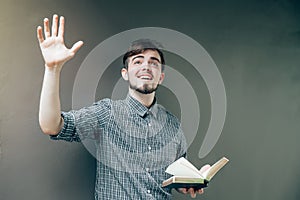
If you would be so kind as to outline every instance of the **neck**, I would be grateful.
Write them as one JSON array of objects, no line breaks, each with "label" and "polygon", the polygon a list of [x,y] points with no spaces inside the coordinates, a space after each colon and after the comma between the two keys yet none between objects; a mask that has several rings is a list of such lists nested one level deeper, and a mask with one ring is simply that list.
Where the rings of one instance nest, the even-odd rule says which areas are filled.
[{"label": "neck", "polygon": [[153,92],[150,94],[143,94],[134,90],[130,88],[129,89],[129,94],[134,98],[140,102],[140,103],[149,108],[152,104],[154,100],[155,94],[155,92]]}]

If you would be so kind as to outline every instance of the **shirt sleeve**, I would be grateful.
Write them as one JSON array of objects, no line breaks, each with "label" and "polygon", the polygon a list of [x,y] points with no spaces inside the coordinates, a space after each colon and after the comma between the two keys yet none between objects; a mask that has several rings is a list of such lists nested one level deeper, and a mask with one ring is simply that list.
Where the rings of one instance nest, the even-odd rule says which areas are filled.
[{"label": "shirt sleeve", "polygon": [[88,138],[91,139],[96,139],[98,135],[106,124],[109,118],[111,107],[111,99],[104,99],[97,102],[92,105],[93,106],[83,108],[79,110],[74,110],[67,112],[62,112],[61,115],[64,121],[64,125],[58,135],[50,136],[51,139],[56,140],[63,140],[71,142],[75,141],[80,143],[84,139]]},{"label": "shirt sleeve", "polygon": [[183,157],[187,158],[186,157],[187,155],[186,156],[187,152],[187,144],[185,136],[182,130],[181,129],[179,137],[180,145],[178,152],[178,158]]},{"label": "shirt sleeve", "polygon": [[50,138],[54,140],[63,140],[71,142],[74,141],[79,142],[81,141],[79,136],[78,135],[75,130],[75,119],[74,115],[70,112],[62,112],[61,115],[64,121],[64,124],[62,129],[61,130],[58,135],[50,135]]}]

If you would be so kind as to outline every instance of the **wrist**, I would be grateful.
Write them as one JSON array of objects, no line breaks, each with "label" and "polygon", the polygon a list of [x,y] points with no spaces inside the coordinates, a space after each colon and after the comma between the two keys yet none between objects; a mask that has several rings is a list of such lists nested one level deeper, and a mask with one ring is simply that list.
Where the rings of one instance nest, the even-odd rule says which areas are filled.
[{"label": "wrist", "polygon": [[45,72],[49,73],[53,73],[57,74],[58,72],[58,75],[61,71],[62,67],[62,65],[58,65],[49,67],[46,63],[45,66]]}]

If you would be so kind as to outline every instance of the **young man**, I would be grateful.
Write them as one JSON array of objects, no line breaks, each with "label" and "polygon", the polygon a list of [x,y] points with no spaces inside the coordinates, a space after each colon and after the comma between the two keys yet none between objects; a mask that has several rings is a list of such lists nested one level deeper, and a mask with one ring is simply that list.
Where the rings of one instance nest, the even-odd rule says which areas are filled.
[{"label": "young man", "polygon": [[[95,199],[170,199],[172,195],[170,190],[161,187],[161,182],[169,177],[165,172],[166,167],[186,153],[186,145],[185,138],[177,118],[156,103],[155,91],[164,78],[163,66],[164,58],[162,53],[155,44],[149,40],[141,40],[134,42],[123,58],[124,67],[121,71],[122,76],[129,84],[129,91],[126,99],[115,101],[108,99],[104,99],[97,102],[92,106],[75,111],[61,112],[59,93],[59,86],[60,72],[64,63],[71,59],[84,43],[80,41],[75,43],[71,49],[67,49],[64,44],[64,18],[54,15],[51,32],[48,19],[44,19],[44,37],[42,27],[37,27],[37,35],[45,63],[45,72],[40,101],[39,120],[42,131],[53,139],[60,139],[68,141],[80,141],[88,137],[94,139],[97,147],[97,166],[95,192]],[[196,193],[203,193],[203,189],[196,191],[192,188],[188,189],[182,188],[177,191],[196,197]]]}]

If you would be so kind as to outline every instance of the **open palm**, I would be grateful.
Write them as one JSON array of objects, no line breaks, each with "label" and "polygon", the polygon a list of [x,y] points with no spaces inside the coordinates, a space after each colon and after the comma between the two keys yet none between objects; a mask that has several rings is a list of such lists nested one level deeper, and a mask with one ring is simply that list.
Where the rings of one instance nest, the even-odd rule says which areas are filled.
[{"label": "open palm", "polygon": [[60,67],[67,61],[71,59],[80,48],[83,44],[83,42],[79,41],[74,44],[71,49],[69,49],[65,46],[64,41],[64,17],[61,16],[59,22],[59,27],[58,24],[58,16],[53,14],[52,30],[50,34],[49,20],[46,17],[44,20],[44,31],[45,39],[43,36],[43,31],[41,26],[40,25],[37,29],[37,35],[44,60],[47,67]]}]

